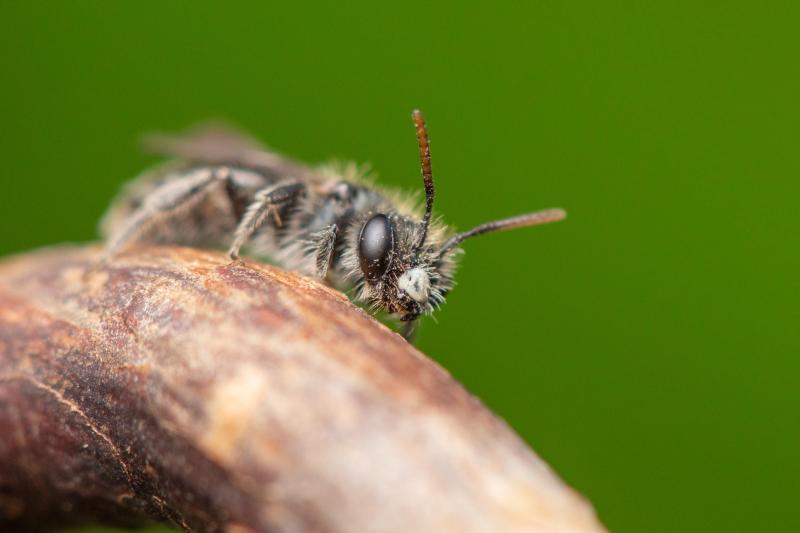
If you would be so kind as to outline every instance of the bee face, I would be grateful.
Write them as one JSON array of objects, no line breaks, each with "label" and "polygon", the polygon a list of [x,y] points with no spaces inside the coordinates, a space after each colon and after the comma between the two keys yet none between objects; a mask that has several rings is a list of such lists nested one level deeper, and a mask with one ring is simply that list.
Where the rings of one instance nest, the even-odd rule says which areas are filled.
[{"label": "bee face", "polygon": [[405,321],[413,320],[426,313],[430,312],[444,300],[444,295],[451,289],[454,266],[453,256],[460,250],[455,249],[442,256],[436,244],[428,245],[421,248],[417,245],[422,226],[421,222],[396,214],[377,213],[368,215],[361,224],[354,248],[362,280],[361,298]]}]

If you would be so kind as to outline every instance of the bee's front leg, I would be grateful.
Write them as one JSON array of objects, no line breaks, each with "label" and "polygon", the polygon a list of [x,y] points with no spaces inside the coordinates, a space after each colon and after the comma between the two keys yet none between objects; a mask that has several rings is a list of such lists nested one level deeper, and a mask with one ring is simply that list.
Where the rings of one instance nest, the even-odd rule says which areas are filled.
[{"label": "bee's front leg", "polygon": [[321,280],[326,280],[328,270],[332,263],[338,231],[338,225],[332,224],[311,234],[308,243],[307,253],[314,258],[314,264],[317,277]]},{"label": "bee's front leg", "polygon": [[407,321],[401,323],[399,330],[400,334],[411,344],[413,345],[415,341],[418,328],[418,320],[417,319],[413,320]]}]

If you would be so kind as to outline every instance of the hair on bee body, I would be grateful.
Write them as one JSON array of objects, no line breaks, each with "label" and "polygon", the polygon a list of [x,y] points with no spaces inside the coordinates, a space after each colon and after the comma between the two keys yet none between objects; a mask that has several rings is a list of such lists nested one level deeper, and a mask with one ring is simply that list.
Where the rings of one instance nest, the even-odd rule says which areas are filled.
[{"label": "hair on bee body", "polygon": [[215,127],[200,129],[183,138],[157,136],[148,140],[149,149],[176,159],[142,175],[125,188],[106,214],[101,227],[107,243],[103,259],[108,261],[130,244],[141,241],[227,249],[233,260],[243,251],[258,257],[268,257],[285,267],[316,277],[335,287],[353,291],[354,299],[377,311],[384,311],[404,323],[403,332],[408,338],[418,318],[437,309],[453,287],[456,262],[462,242],[477,235],[558,221],[566,216],[562,209],[550,209],[486,223],[457,234],[433,217],[435,191],[427,126],[419,110],[411,114],[416,132],[425,197],[424,209],[421,213],[405,196],[382,190],[370,182],[364,169],[352,165],[312,168],[276,154],[243,135]]}]

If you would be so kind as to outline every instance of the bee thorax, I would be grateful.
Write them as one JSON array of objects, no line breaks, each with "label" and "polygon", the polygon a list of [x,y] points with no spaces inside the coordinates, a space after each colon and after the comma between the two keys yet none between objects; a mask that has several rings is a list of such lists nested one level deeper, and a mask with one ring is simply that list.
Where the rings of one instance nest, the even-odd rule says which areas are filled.
[{"label": "bee thorax", "polygon": [[398,279],[397,286],[403,292],[418,303],[423,304],[428,301],[430,288],[430,279],[428,274],[423,268],[412,268],[403,273]]}]

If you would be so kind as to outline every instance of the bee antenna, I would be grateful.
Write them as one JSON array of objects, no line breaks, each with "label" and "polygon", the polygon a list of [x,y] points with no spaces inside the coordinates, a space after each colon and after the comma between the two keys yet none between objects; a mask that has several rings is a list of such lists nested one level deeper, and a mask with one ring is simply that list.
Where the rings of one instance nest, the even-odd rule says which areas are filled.
[{"label": "bee antenna", "polygon": [[424,245],[426,238],[431,218],[435,193],[433,181],[431,165],[430,146],[426,125],[423,116],[419,110],[414,110],[412,116],[415,126],[419,148],[421,167],[421,171],[424,183],[425,192],[426,208],[422,221],[422,228],[414,249],[418,250]]},{"label": "bee antenna", "polygon": [[517,228],[544,224],[563,220],[566,216],[566,212],[562,209],[554,208],[521,215],[505,219],[490,222],[482,224],[465,232],[456,235],[447,240],[441,248],[439,253],[442,255],[465,240],[478,235]]}]

